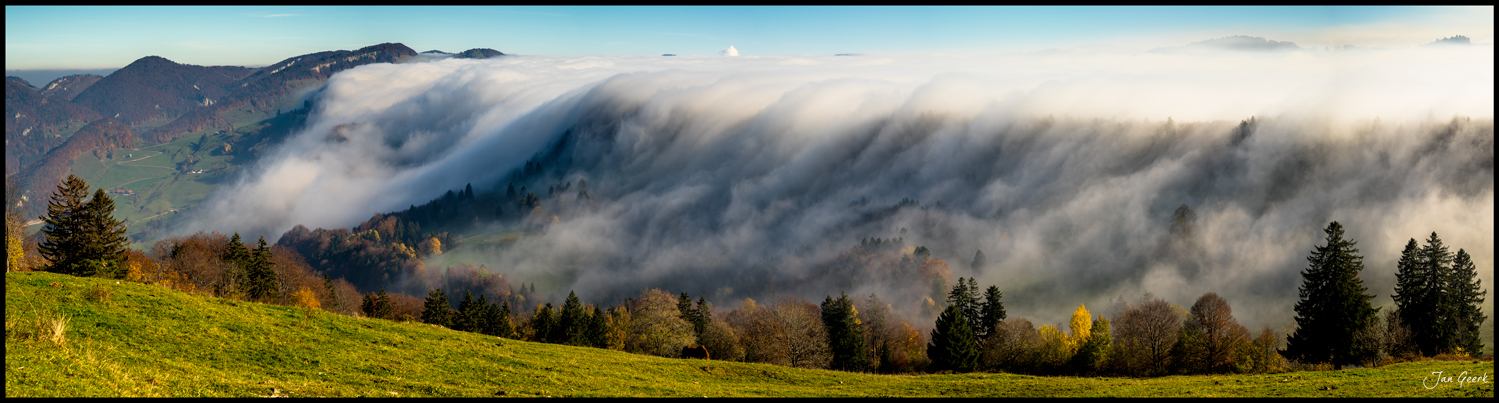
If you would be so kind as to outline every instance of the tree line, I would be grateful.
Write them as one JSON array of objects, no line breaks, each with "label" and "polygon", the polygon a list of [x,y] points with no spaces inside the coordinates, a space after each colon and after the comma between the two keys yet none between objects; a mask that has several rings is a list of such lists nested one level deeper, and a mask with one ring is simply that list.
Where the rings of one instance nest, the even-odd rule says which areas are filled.
[{"label": "tree line", "polygon": [[[1235,319],[1229,302],[1215,293],[1204,293],[1188,309],[1148,295],[1108,316],[1091,314],[1085,305],[1078,305],[1066,327],[1035,324],[1025,318],[1007,318],[999,288],[991,285],[981,293],[977,280],[958,278],[927,337],[906,321],[893,315],[876,294],[861,298],[827,296],[820,306],[794,297],[779,297],[767,307],[747,298],[731,311],[718,310],[700,296],[695,303],[686,292],[674,300],[668,292],[653,289],[607,310],[578,302],[574,293],[560,311],[547,304],[529,314],[490,316],[514,332],[494,335],[525,340],[603,348],[676,358],[684,346],[703,345],[713,359],[862,372],[942,372],[999,371],[1048,375],[1101,375],[1150,376],[1221,373],[1265,373],[1286,370],[1289,365],[1374,366],[1381,362],[1442,354],[1467,355],[1479,353],[1478,326],[1486,319],[1478,308],[1485,297],[1470,257],[1464,250],[1449,254],[1434,233],[1423,248],[1411,241],[1397,271],[1396,308],[1381,321],[1358,274],[1364,268],[1354,242],[1344,238],[1342,225],[1334,221],[1326,229],[1326,244],[1315,247],[1308,259],[1296,311],[1297,328],[1285,337],[1266,325],[1255,335]],[[458,314],[433,290],[422,320],[435,324]],[[457,312],[502,312],[498,305],[486,311],[460,308]]]},{"label": "tree line", "polygon": [[[1355,244],[1336,221],[1327,226],[1325,242],[1310,253],[1295,307],[1297,328],[1284,339],[1267,326],[1255,337],[1235,320],[1228,301],[1211,292],[1200,296],[1188,310],[1149,295],[1106,317],[1079,305],[1064,328],[1050,325],[1034,326],[1027,318],[1008,318],[997,285],[981,290],[975,279],[957,278],[932,326],[925,332],[897,314],[878,297],[826,296],[820,305],[792,296],[772,297],[767,305],[747,298],[732,309],[722,311],[703,298],[651,289],[610,308],[584,303],[572,292],[560,307],[535,299],[535,285],[494,297],[466,290],[456,307],[441,287],[430,290],[425,300],[387,291],[360,295],[349,281],[318,275],[295,250],[279,245],[268,246],[262,237],[252,249],[236,234],[201,233],[161,239],[146,253],[127,250],[123,224],[112,218],[113,202],[100,188],[89,199],[85,182],[70,175],[51,197],[38,251],[48,271],[84,276],[101,276],[162,285],[184,291],[393,320],[416,320],[453,329],[522,340],[618,350],[667,357],[679,357],[686,346],[703,346],[712,359],[879,373],[999,371],[1054,375],[1101,375],[1150,376],[1209,373],[1260,373],[1284,370],[1289,360],[1303,364],[1374,365],[1384,360],[1437,355],[1471,355],[1479,352],[1478,328],[1486,318],[1478,308],[1486,297],[1470,255],[1463,248],[1452,254],[1434,232],[1423,247],[1411,239],[1397,264],[1396,308],[1381,317],[1359,275],[1364,265]],[[25,259],[8,241],[9,265]],[[378,220],[398,235],[399,220]],[[864,240],[860,248],[879,248],[887,242]],[[525,294],[535,306],[528,311],[518,303]],[[930,255],[925,247],[916,247],[911,255]],[[8,232],[15,220],[7,214]]]}]

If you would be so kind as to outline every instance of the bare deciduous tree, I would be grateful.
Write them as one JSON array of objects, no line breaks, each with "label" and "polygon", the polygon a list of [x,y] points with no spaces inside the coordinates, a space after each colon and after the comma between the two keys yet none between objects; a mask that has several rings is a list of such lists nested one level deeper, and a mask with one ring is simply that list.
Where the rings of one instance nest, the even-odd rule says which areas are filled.
[{"label": "bare deciduous tree", "polygon": [[1202,337],[1191,348],[1199,358],[1204,370],[1214,372],[1229,372],[1234,371],[1238,356],[1237,352],[1249,341],[1250,336],[1247,330],[1234,319],[1228,302],[1214,293],[1206,293],[1195,302],[1191,309],[1191,319],[1186,323],[1186,327],[1193,330]]},{"label": "bare deciduous tree", "polygon": [[1118,320],[1114,322],[1115,369],[1123,373],[1138,376],[1147,376],[1165,373],[1171,348],[1176,342],[1181,325],[1181,320],[1170,303],[1159,299],[1148,299],[1142,302],[1126,307]]}]

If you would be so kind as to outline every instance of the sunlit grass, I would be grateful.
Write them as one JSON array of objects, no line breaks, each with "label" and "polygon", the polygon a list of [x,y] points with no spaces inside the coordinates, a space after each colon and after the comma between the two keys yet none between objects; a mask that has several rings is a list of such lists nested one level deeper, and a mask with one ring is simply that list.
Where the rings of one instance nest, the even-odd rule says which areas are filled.
[{"label": "sunlit grass", "polygon": [[[905,376],[864,374],[715,361],[668,359],[614,351],[524,342],[450,330],[430,325],[348,317],[317,311],[308,318],[302,309],[215,298],[130,282],[39,273],[8,273],[6,279],[6,396],[776,396],[1485,396],[1493,396],[1493,362],[1425,361],[1371,369],[1255,375],[1179,376],[1148,379],[1045,377],[993,373]],[[1431,372],[1489,374],[1488,384],[1434,383]],[[62,342],[53,342],[42,324],[66,317]]]}]

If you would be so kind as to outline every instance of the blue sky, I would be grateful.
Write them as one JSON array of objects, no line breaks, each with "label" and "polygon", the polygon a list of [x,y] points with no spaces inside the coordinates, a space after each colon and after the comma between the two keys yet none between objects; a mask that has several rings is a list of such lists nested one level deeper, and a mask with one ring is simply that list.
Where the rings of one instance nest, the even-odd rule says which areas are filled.
[{"label": "blue sky", "polygon": [[1493,7],[759,7],[52,7],[6,6],[6,70],[116,68],[149,54],[188,64],[261,66],[309,52],[356,48],[384,42],[401,42],[420,52],[435,49],[453,52],[484,46],[508,53],[566,56],[679,54],[708,56],[732,45],[743,55],[793,54],[1022,52],[1048,49],[1101,46],[1141,50],[1239,34],[1293,42],[1303,46],[1403,47],[1462,33],[1477,43],[1493,43]]}]

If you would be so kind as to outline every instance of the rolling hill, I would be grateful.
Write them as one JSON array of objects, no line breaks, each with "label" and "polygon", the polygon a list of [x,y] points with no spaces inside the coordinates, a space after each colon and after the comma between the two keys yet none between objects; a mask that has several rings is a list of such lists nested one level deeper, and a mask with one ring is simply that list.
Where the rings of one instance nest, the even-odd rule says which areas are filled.
[{"label": "rolling hill", "polygon": [[[6,274],[6,396],[226,396],[249,397],[359,396],[376,397],[487,396],[692,396],[955,396],[1330,396],[1493,397],[1493,381],[1458,383],[1457,373],[1480,377],[1493,372],[1493,361],[1430,361],[1398,364],[1375,369],[1254,375],[1176,376],[1149,379],[1041,377],[994,373],[926,375],[881,375],[790,368],[759,364],[652,357],[616,351],[526,342],[455,331],[427,324],[348,317],[325,312],[208,297],[133,282],[35,272],[14,272]],[[1441,370],[1452,382],[1439,382],[1431,375]]]},{"label": "rolling hill", "polygon": [[[400,43],[385,43],[357,49],[319,52],[293,57],[264,68],[184,65],[158,56],[146,56],[106,76],[75,75],[58,78],[39,90],[20,77],[7,77],[6,100],[6,170],[29,196],[28,215],[38,215],[45,207],[43,200],[61,178],[77,172],[94,187],[111,188],[125,183],[147,185],[138,181],[163,177],[160,169],[119,170],[95,169],[99,175],[86,175],[73,169],[78,166],[113,167],[124,161],[106,161],[116,149],[136,147],[135,142],[101,141],[97,136],[71,141],[85,126],[110,127],[111,133],[122,128],[145,145],[159,146],[149,153],[167,154],[146,165],[174,167],[180,165],[188,172],[206,158],[217,172],[212,178],[176,178],[150,194],[121,202],[139,210],[121,213],[138,218],[151,217],[189,205],[207,194],[200,185],[228,173],[235,164],[247,163],[302,121],[280,112],[303,106],[298,96],[342,70],[373,63],[395,63],[417,54]],[[209,149],[187,148],[188,143],[171,145],[182,139],[198,140],[213,135],[215,143],[239,146],[231,155],[209,155]],[[95,158],[84,161],[79,158],[92,153]],[[105,125],[101,119],[119,123]]]},{"label": "rolling hill", "polygon": [[35,88],[19,77],[7,77],[5,93],[6,97],[5,130],[6,154],[6,174],[14,173],[19,168],[30,164],[64,142],[72,133],[88,123],[100,119],[99,114],[89,108],[68,102],[63,93],[49,93]]}]

